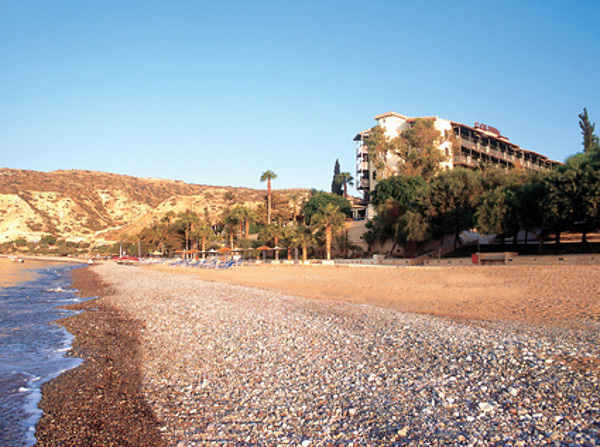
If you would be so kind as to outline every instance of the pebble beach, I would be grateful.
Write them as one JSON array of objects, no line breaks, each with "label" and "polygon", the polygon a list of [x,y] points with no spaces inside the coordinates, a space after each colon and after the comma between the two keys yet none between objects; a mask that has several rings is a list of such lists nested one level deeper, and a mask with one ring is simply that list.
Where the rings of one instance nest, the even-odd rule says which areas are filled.
[{"label": "pebble beach", "polygon": [[[338,299],[335,295],[314,299],[269,289],[206,281],[195,276],[154,269],[106,264],[76,271],[75,286],[86,295],[101,297],[78,306],[86,312],[61,322],[76,336],[72,354],[86,358],[84,364],[45,386],[41,405],[45,413],[38,425],[38,445],[276,446],[487,445],[525,446],[540,445],[600,445],[600,330],[596,318],[578,319],[570,324],[533,324],[505,319],[450,318],[437,308],[427,313],[402,312],[396,308]],[[598,302],[597,280],[577,292]],[[525,296],[522,304],[536,298]]]}]

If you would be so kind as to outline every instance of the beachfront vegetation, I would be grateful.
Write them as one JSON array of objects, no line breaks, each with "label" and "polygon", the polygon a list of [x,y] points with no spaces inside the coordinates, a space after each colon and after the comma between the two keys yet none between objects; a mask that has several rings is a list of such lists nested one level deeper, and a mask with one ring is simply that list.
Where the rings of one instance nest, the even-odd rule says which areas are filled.
[{"label": "beachfront vegetation", "polygon": [[312,216],[311,225],[313,233],[322,232],[325,240],[326,257],[327,261],[331,259],[331,250],[333,235],[337,232],[342,229],[345,221],[345,214],[340,211],[340,206],[332,203],[326,203],[325,205],[317,209],[316,213]]},{"label": "beachfront vegetation", "polygon": [[271,224],[271,208],[272,204],[271,199],[272,198],[271,191],[271,181],[278,177],[272,170],[267,170],[261,175],[260,180],[262,182],[267,181],[267,224]]},{"label": "beachfront vegetation", "polygon": [[372,200],[378,212],[363,239],[370,244],[392,240],[395,246],[429,241],[448,234],[454,235],[455,247],[460,242],[459,233],[464,230],[475,229],[482,234],[496,234],[503,238],[512,237],[516,244],[518,231],[533,233],[541,245],[547,234],[553,234],[558,245],[562,233],[566,231],[580,232],[582,236],[581,243],[587,243],[587,233],[600,228],[600,146],[597,136],[588,132],[594,129],[584,109],[580,123],[584,140],[584,151],[567,159],[565,164],[550,172],[540,173],[521,170],[506,170],[492,165],[482,165],[477,171],[458,167],[450,171],[443,171],[427,180],[424,176],[402,174],[380,181],[372,194]]},{"label": "beachfront vegetation", "polygon": [[353,185],[353,181],[354,179],[352,175],[348,172],[340,172],[342,173],[338,174],[336,178],[343,188],[343,197],[346,198],[348,197],[348,191],[347,193],[348,185]]},{"label": "beachfront vegetation", "polygon": [[583,137],[583,141],[582,143],[584,152],[589,152],[597,148],[600,143],[600,141],[597,135],[595,135],[595,123],[592,123],[589,118],[588,113],[586,108],[584,108],[582,113],[578,115],[580,116],[579,125],[582,132]]},{"label": "beachfront vegetation", "polygon": [[[399,174],[379,181],[370,199],[378,211],[374,220],[367,222],[367,231],[363,237],[371,250],[379,243],[391,242],[391,254],[401,245],[405,255],[410,255],[444,236],[453,235],[455,249],[461,244],[460,232],[472,229],[482,234],[496,235],[505,240],[510,238],[516,243],[518,234],[536,238],[541,251],[543,242],[552,236],[558,245],[565,232],[581,234],[581,242],[586,245],[589,233],[600,229],[600,143],[586,109],[579,115],[583,150],[567,159],[565,164],[550,172],[533,172],[518,168],[508,170],[490,165],[481,165],[476,171],[459,167],[449,170],[439,169],[439,159],[433,164],[429,149],[444,137],[425,120],[414,124],[412,133],[403,132],[401,139],[387,140],[381,129],[374,128],[368,138],[373,145],[369,150],[381,157],[386,149],[407,159]],[[271,182],[277,174],[265,170],[260,179],[267,182],[267,195],[257,192],[261,199],[246,201],[240,191],[228,190],[219,193],[221,207],[196,207],[202,211],[169,212],[154,218],[147,227],[137,233],[124,236],[114,245],[91,246],[87,243],[64,240],[56,234],[43,235],[37,242],[21,239],[0,246],[3,252],[52,253],[62,255],[93,252],[118,254],[121,249],[133,254],[172,254],[179,251],[205,252],[224,246],[246,249],[262,246],[279,247],[289,260],[295,248],[302,251],[302,256],[331,257],[334,241],[339,255],[348,256],[352,250],[346,233],[339,231],[344,221],[351,216],[351,204],[346,198],[346,185],[352,181],[351,174],[343,172],[336,161],[334,181],[341,188],[341,195],[314,191],[307,197],[307,192],[296,190],[288,194],[271,190]],[[270,256],[278,256],[279,251],[269,251]]]},{"label": "beachfront vegetation", "polygon": [[[89,242],[81,241],[72,241],[60,238],[53,235],[43,235],[38,242],[28,241],[23,238],[19,238],[14,241],[5,242],[0,245],[0,253],[8,253],[6,254],[16,253],[40,255],[45,255],[50,254],[58,256],[66,256],[89,252],[90,248]],[[100,247],[95,247],[99,253]]]},{"label": "beachfront vegetation", "polygon": [[428,181],[440,172],[442,163],[448,160],[449,155],[437,149],[445,137],[435,128],[432,120],[422,119],[416,119],[410,129],[401,132],[397,137],[390,139],[385,133],[384,129],[378,125],[372,128],[365,139],[365,143],[368,148],[370,158],[373,162],[377,171],[383,173],[386,177],[392,174],[387,163],[388,154],[392,154],[402,161],[397,166],[400,175],[421,177]]},{"label": "beachfront vegetation", "polygon": [[342,185],[339,181],[338,176],[341,172],[341,167],[338,159],[337,158],[334,166],[333,177],[331,188],[331,191],[333,194],[342,195],[343,191]]},{"label": "beachfront vegetation", "polygon": [[177,213],[167,213],[136,234],[123,238],[113,248],[113,252],[117,253],[122,250],[135,254],[140,246],[142,254],[171,255],[185,251],[192,255],[200,256],[210,250],[225,246],[234,249],[248,249],[266,246],[271,248],[268,254],[278,259],[280,252],[290,260],[295,249],[301,250],[303,259],[307,260],[308,254],[330,256],[332,241],[343,223],[351,213],[351,207],[348,200],[335,194],[313,191],[309,197],[299,193],[291,193],[287,199],[276,193],[272,193],[270,223],[262,205],[256,206],[237,204],[236,196],[226,197],[226,206],[222,213],[213,216],[206,208],[200,215],[190,210]]},{"label": "beachfront vegetation", "polygon": [[350,217],[352,211],[350,202],[345,198],[337,195],[319,191],[313,191],[311,196],[307,202],[303,205],[302,210],[304,216],[304,220],[307,225],[311,224],[314,215],[320,210],[324,209],[327,204],[331,204],[335,206],[339,207],[339,211],[347,217]]}]

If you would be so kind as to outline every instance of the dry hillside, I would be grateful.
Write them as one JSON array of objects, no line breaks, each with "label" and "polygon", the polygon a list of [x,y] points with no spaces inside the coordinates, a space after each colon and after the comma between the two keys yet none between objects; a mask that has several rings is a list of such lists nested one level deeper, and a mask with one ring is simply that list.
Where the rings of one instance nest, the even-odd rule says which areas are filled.
[{"label": "dry hillside", "polygon": [[[8,169],[0,169],[0,242],[23,238],[34,241],[45,235],[50,234],[72,240],[102,243],[115,241],[120,234],[138,231],[155,219],[170,211],[178,212],[190,209],[203,216],[206,212],[214,219],[219,217],[227,204],[224,196],[229,190],[235,194],[236,202],[256,206],[264,201],[265,191],[245,188],[225,187],[190,184],[178,181],[142,178],[98,172],[77,170],[44,172]],[[283,199],[296,190],[278,190]],[[298,190],[306,194],[308,190]]]}]

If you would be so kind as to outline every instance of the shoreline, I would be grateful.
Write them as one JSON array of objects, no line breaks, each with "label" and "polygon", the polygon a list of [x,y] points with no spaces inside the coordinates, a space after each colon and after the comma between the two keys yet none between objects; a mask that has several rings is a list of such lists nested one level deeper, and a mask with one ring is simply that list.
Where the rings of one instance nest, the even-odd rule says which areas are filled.
[{"label": "shoreline", "polygon": [[0,258],[13,259],[21,259],[30,261],[51,262],[73,263],[80,264],[86,264],[86,259],[55,256],[32,255],[22,254],[0,254]]},{"label": "shoreline", "polygon": [[35,436],[37,440],[36,446],[71,446],[142,445],[163,446],[158,423],[151,410],[145,401],[141,390],[139,340],[140,325],[106,302],[105,297],[113,292],[89,267],[73,270],[73,288],[77,289],[77,295],[83,298],[99,297],[65,307],[69,309],[82,312],[55,322],[65,328],[74,337],[69,355],[84,359],[81,365],[65,372],[42,386],[42,397],[38,407],[44,412],[36,427]]},{"label": "shoreline", "polygon": [[[581,283],[593,270],[565,269],[572,278],[562,281],[555,268],[513,269],[468,269],[467,275],[477,274],[466,286],[460,277],[444,275],[458,269],[357,269],[318,268],[265,267],[223,271],[194,271],[189,269],[121,266],[110,264],[75,269],[72,283],[82,297],[99,296],[69,308],[86,311],[60,321],[74,337],[72,352],[85,362],[43,386],[40,407],[45,411],[36,429],[37,446],[114,445],[270,445],[275,443],[316,445],[325,440],[369,440],[375,446],[377,433],[385,433],[385,441],[415,446],[438,442],[456,444],[483,438],[491,442],[505,439],[507,429],[532,442],[539,416],[550,405],[558,408],[596,404],[600,399],[597,388],[588,378],[600,376],[597,334],[577,324],[582,297],[597,292],[598,275]],[[571,409],[565,409],[566,419],[543,421],[549,429],[545,439],[570,441],[570,432],[582,432],[586,439],[596,440],[592,423]],[[491,327],[479,327],[478,321],[464,315],[489,315],[489,303],[481,294],[508,299],[508,306]],[[510,326],[515,296],[524,310],[523,317],[539,314],[544,325],[538,328],[529,320],[532,333]],[[555,380],[558,388],[575,379],[578,403],[562,399],[573,391],[566,389],[539,397],[546,384]],[[531,275],[563,282],[563,289],[553,284],[552,290],[515,284],[516,278],[526,282]],[[564,306],[545,314],[538,300],[546,296],[548,305],[556,305],[561,295],[572,311],[564,317],[566,325],[556,324],[556,314],[565,314]],[[434,411],[448,428],[428,435],[427,417],[415,416],[423,410]],[[401,289],[387,289],[388,295],[374,301],[366,294],[351,296],[350,291],[370,283],[369,293],[380,294],[385,286],[383,278]],[[446,382],[444,370],[466,362],[461,352],[474,352],[484,363],[468,362],[451,374],[460,378],[455,382]],[[470,387],[471,379],[458,371],[490,378],[480,387]],[[503,279],[496,291],[489,288],[490,279]],[[356,438],[355,427],[362,427],[367,438]],[[505,379],[515,376],[520,380],[506,388]],[[403,309],[422,305],[421,315]],[[433,390],[425,386],[437,376],[438,384]],[[439,401],[446,393],[453,399],[449,404]],[[434,306],[452,303],[451,312]],[[378,408],[381,401],[402,403]],[[598,327],[594,309],[589,322]],[[441,412],[428,406],[433,398]],[[581,285],[569,294],[573,281]],[[461,411],[446,413],[447,405]],[[524,367],[531,375],[518,376]],[[497,403],[488,394],[503,397]],[[495,432],[498,419],[504,428]],[[360,399],[364,408],[352,407]],[[474,300],[482,301],[469,312]],[[443,294],[456,300],[441,300]]]}]

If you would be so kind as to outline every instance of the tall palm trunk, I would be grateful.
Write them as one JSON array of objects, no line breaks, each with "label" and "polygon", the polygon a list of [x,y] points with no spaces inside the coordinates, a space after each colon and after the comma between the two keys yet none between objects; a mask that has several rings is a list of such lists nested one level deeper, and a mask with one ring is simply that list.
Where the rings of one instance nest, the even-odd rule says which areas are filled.
[{"label": "tall palm trunk", "polygon": [[325,229],[326,243],[326,256],[327,260],[331,260],[331,254],[332,234],[332,230],[330,225],[327,225]]},{"label": "tall palm trunk", "polygon": [[271,181],[272,180],[268,179],[267,184],[268,189],[267,194],[267,201],[268,199],[267,208],[267,224],[271,224]]}]

